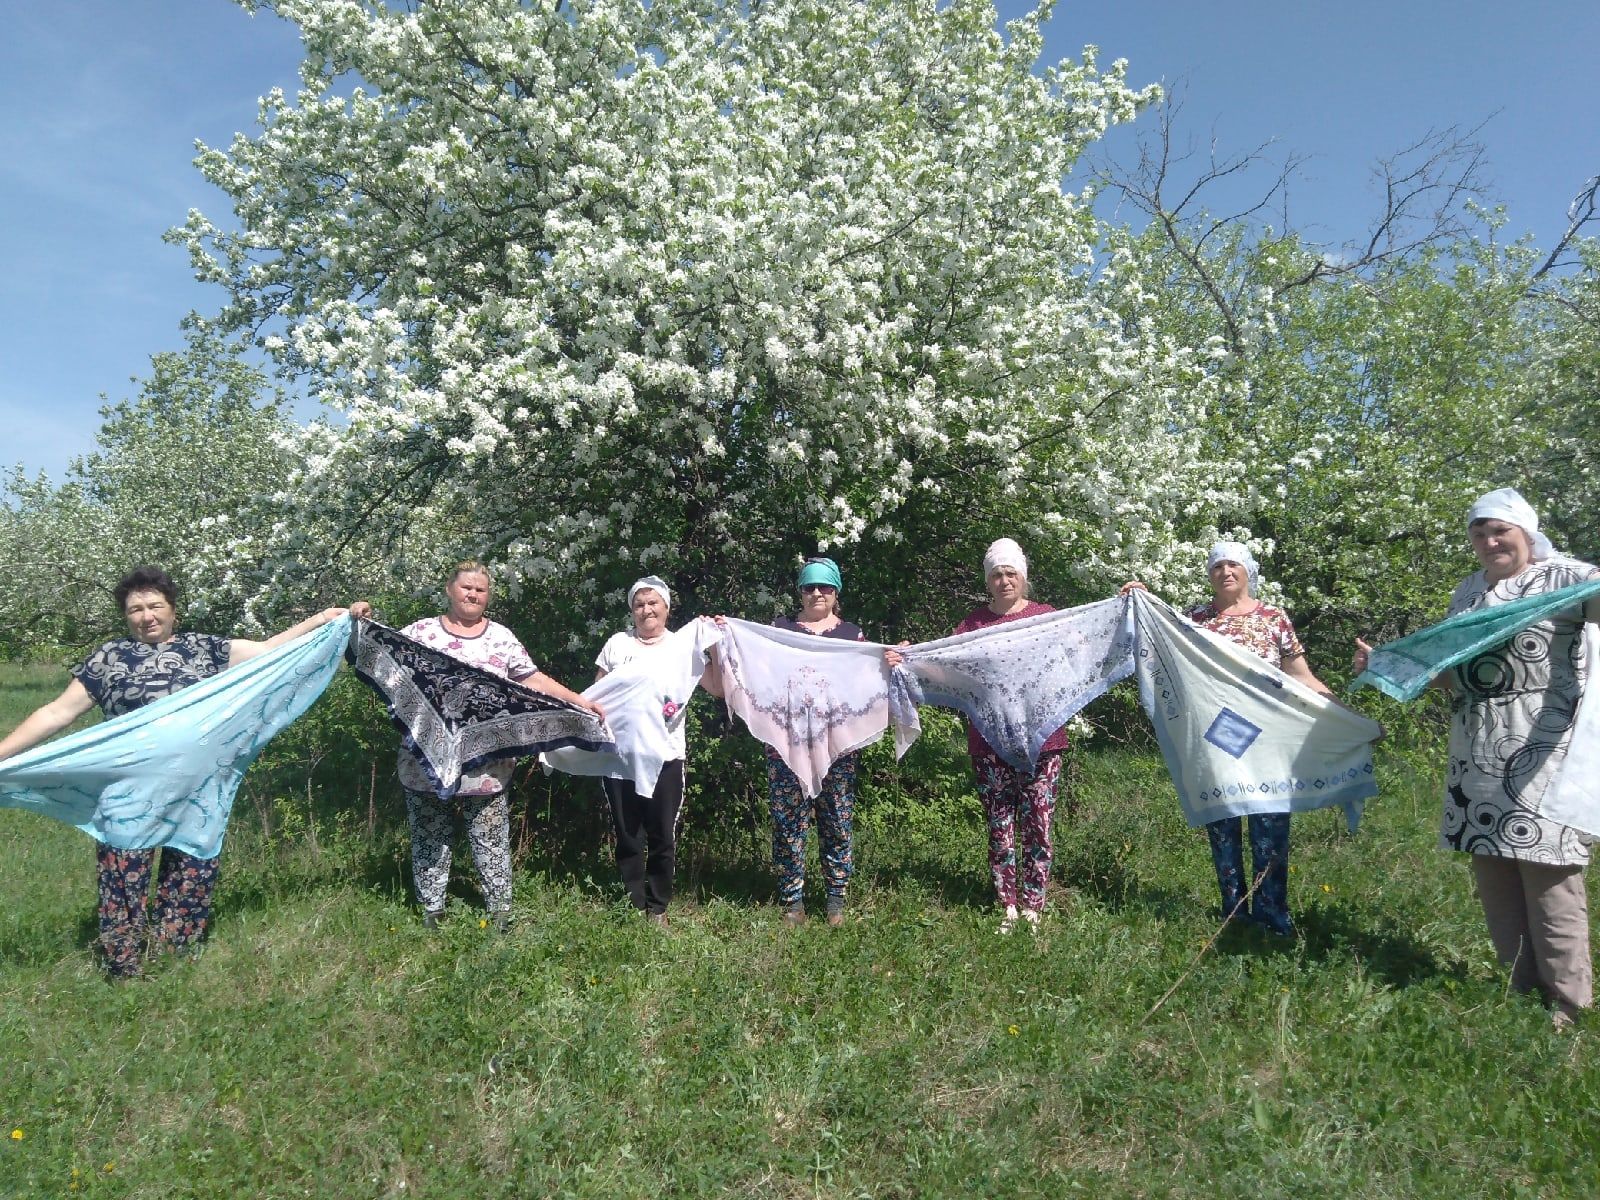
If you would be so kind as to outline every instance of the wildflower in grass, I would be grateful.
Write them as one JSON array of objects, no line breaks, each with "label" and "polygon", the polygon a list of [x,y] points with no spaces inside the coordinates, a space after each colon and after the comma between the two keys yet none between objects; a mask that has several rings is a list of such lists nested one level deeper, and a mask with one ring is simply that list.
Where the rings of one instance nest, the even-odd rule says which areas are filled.
[{"label": "wildflower in grass", "polygon": [[111,1173],[115,1170],[115,1165],[114,1161],[107,1161],[104,1165],[103,1170],[107,1173]]},{"label": "wildflower in grass", "polygon": [[480,929],[484,929],[488,927],[488,922],[487,918],[480,918],[478,924]]},{"label": "wildflower in grass", "polygon": [[24,1130],[19,1127],[12,1130],[10,1135],[12,1140],[17,1141],[23,1140],[25,1136]]},{"label": "wildflower in grass", "polygon": [[1020,1030],[1019,1026],[1015,1024],[1010,1024],[1007,1028],[1008,1035],[1013,1036],[1017,1036],[1020,1034]]},{"label": "wildflower in grass", "polygon": [[1331,894],[1332,890],[1331,886],[1325,883],[1320,885],[1322,892]]}]

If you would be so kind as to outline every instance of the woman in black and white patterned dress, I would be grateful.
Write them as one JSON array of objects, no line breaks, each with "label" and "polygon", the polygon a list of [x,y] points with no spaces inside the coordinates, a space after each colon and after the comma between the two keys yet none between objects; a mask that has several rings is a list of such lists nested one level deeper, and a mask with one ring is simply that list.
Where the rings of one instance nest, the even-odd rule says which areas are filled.
[{"label": "woman in black and white patterned dress", "polygon": [[[1592,973],[1584,871],[1590,859],[1589,837],[1542,814],[1542,798],[1563,770],[1574,735],[1574,719],[1592,667],[1585,647],[1584,624],[1600,622],[1600,597],[1527,627],[1508,642],[1462,663],[1434,681],[1453,697],[1448,770],[1441,836],[1441,847],[1470,854],[1478,890],[1498,959],[1512,968],[1512,986],[1545,994],[1557,1029],[1569,1025],[1575,1012],[1592,1004]],[[1479,498],[1468,513],[1468,536],[1482,567],[1456,587],[1449,615],[1506,603],[1600,578],[1600,568],[1558,554],[1538,528],[1538,515],[1514,489],[1503,488]]]}]

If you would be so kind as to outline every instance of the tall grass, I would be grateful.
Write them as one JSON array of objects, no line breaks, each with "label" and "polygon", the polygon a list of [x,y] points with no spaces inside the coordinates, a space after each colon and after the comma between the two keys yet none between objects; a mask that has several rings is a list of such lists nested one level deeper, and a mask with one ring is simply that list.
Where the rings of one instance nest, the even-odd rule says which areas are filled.
[{"label": "tall grass", "polygon": [[[1160,759],[1126,747],[1081,752],[1059,823],[1051,915],[1039,935],[996,935],[976,802],[962,783],[960,748],[938,730],[898,769],[881,750],[868,759],[860,811],[857,873],[845,928],[783,929],[770,902],[757,797],[698,795],[670,930],[648,927],[619,901],[594,792],[533,776],[523,783],[515,927],[503,938],[482,927],[468,879],[438,935],[425,934],[405,898],[404,841],[387,765],[333,767],[291,740],[252,776],[229,835],[210,946],[197,961],[167,965],[145,982],[111,987],[93,969],[93,854],[82,834],[28,814],[0,810],[0,1195],[363,1197],[926,1196],[1587,1196],[1600,1192],[1600,1078],[1593,1021],[1559,1038],[1536,1001],[1506,993],[1461,862],[1436,850],[1437,764],[1386,753],[1380,798],[1353,839],[1332,813],[1296,819],[1292,899],[1303,936],[1292,944],[1230,929],[1211,946],[1216,898],[1203,836],[1183,827]],[[59,676],[0,674],[1,729],[60,686]],[[747,750],[702,735],[704,753],[741,757]]]}]

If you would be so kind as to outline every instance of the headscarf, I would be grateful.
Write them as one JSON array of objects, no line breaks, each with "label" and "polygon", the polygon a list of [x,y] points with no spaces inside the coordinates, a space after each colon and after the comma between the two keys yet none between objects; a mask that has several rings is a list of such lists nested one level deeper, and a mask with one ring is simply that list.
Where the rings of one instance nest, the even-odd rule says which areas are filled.
[{"label": "headscarf", "polygon": [[808,584],[820,584],[832,586],[837,592],[842,594],[842,576],[836,563],[831,558],[820,557],[807,560],[800,570],[796,586],[803,587]]},{"label": "headscarf", "polygon": [[1208,555],[1206,568],[1208,575],[1218,562],[1231,561],[1243,567],[1247,572],[1248,584],[1251,595],[1255,595],[1258,589],[1259,577],[1259,566],[1249,548],[1242,543],[1231,541],[1220,541],[1212,545]]},{"label": "headscarf", "polygon": [[671,592],[667,584],[657,576],[649,575],[641,578],[632,584],[628,592],[628,605],[630,609],[636,593],[642,589],[648,589],[656,591],[662,598],[666,606],[670,610],[673,602]]},{"label": "headscarf", "polygon": [[1528,503],[1515,488],[1500,488],[1482,495],[1472,504],[1467,516],[1468,530],[1478,520],[1497,519],[1518,526],[1526,533],[1530,541],[1533,561],[1538,562],[1554,557],[1560,557],[1547,536],[1539,532],[1539,517]]},{"label": "headscarf", "polygon": [[1002,537],[991,543],[984,556],[984,575],[985,581],[998,567],[1010,567],[1025,579],[1028,575],[1028,567],[1026,555],[1016,541],[1007,537]]}]

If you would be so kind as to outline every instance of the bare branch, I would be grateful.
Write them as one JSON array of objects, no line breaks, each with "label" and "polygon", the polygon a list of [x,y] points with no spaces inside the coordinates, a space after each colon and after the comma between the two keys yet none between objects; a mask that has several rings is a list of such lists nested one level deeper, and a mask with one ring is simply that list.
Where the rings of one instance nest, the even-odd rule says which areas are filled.
[{"label": "bare branch", "polygon": [[1534,273],[1532,278],[1536,281],[1563,264],[1562,257],[1582,234],[1586,227],[1600,218],[1600,174],[1590,178],[1568,206],[1568,226],[1564,234],[1545,261]]}]

